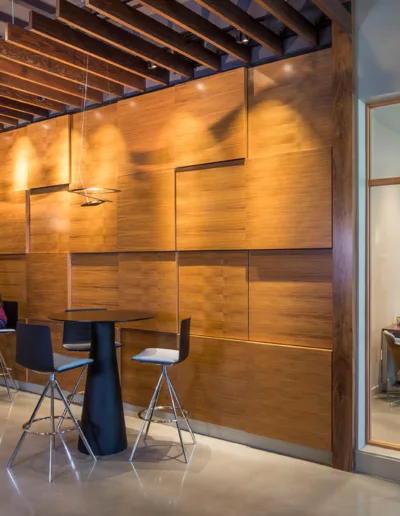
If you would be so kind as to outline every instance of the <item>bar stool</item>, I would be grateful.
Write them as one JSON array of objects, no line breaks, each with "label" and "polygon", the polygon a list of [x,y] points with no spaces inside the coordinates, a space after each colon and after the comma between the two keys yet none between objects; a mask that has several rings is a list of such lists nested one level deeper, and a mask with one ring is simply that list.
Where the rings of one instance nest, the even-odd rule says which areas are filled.
[{"label": "bar stool", "polygon": [[[91,350],[92,328],[92,324],[84,322],[65,322],[63,329],[63,348],[69,351],[80,352],[89,354]],[[78,392],[78,388],[87,370],[88,364],[82,368],[81,373],[71,393],[66,397],[69,404],[73,404],[76,395],[84,396],[84,391]],[[105,308],[86,308],[82,309],[68,309],[64,312],[102,311],[108,310]],[[66,408],[59,421],[57,429],[60,429],[67,414]],[[115,342],[116,348],[120,348],[122,344]]]},{"label": "bar stool", "polygon": [[[49,482],[52,482],[52,468],[53,450],[55,446],[55,437],[57,433],[64,433],[56,430],[54,421],[61,416],[54,416],[54,409],[55,391],[58,391],[65,408],[79,433],[80,437],[93,461],[97,460],[68,403],[65,396],[56,379],[56,375],[67,371],[86,366],[94,361],[89,358],[78,359],[53,352],[50,328],[47,326],[18,323],[17,328],[16,360],[19,365],[33,371],[50,375],[49,379],[29,420],[24,427],[23,433],[8,463],[7,468],[11,468],[16,457],[28,433],[39,435],[50,435]],[[50,416],[35,419],[46,394],[50,389]],[[43,420],[50,420],[50,431],[46,433],[30,431],[32,424]]]},{"label": "bar stool", "polygon": [[[18,302],[14,301],[4,301],[3,304],[5,313],[7,317],[7,324],[6,328],[0,330],[0,334],[15,334],[18,320]],[[11,404],[13,400],[8,382],[9,379],[13,388],[17,393],[18,390],[14,380],[11,374],[12,369],[8,367],[3,354],[0,349],[0,377],[4,378],[5,384]]]},{"label": "bar stool", "polygon": [[[162,371],[148,408],[143,410],[138,413],[138,417],[143,420],[141,427],[136,440],[129,460],[132,461],[136,451],[147,421],[147,426],[144,438],[146,440],[151,423],[167,423],[174,422],[177,428],[184,457],[186,463],[188,462],[177,411],[179,410],[182,418],[185,422],[194,444],[196,444],[196,439],[190,425],[188,418],[188,411],[183,409],[168,374],[168,367],[181,363],[188,357],[190,348],[190,329],[191,317],[181,321],[180,329],[179,350],[175,350],[158,348],[148,348],[132,358],[135,361],[147,364],[156,364],[161,366]],[[164,380],[167,386],[169,395],[171,402],[171,406],[156,406],[163,382]],[[170,419],[153,419],[154,411],[162,411],[169,410],[173,412],[174,417]]]}]

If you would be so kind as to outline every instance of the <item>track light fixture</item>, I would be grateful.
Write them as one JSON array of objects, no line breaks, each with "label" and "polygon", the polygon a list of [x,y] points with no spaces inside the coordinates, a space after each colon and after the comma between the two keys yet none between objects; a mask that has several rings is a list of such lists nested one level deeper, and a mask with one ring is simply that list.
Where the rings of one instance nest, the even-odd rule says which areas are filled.
[{"label": "track light fixture", "polygon": [[240,31],[238,31],[236,38],[237,43],[240,44],[248,44],[250,40],[249,36],[248,36],[244,33]]},{"label": "track light fixture", "polygon": [[149,70],[153,70],[157,68],[157,66],[154,62],[150,62],[150,60],[147,64],[148,71]]}]

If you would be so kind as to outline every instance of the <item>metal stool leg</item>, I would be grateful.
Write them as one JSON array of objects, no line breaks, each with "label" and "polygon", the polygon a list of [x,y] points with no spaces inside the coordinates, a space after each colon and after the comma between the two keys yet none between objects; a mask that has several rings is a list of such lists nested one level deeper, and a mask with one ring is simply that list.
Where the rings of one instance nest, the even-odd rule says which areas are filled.
[{"label": "metal stool leg", "polygon": [[50,436],[49,463],[49,482],[52,482],[52,471],[53,453],[53,449],[55,449],[55,434],[54,411],[54,388],[55,378],[54,374],[50,376]]},{"label": "metal stool leg", "polygon": [[[154,413],[155,408],[157,405],[158,400],[160,392],[161,392],[162,380],[161,383],[159,386],[158,391],[156,387],[156,396],[153,404],[152,405],[150,416],[148,419],[146,429],[144,436],[144,440],[146,441],[150,427]],[[146,420],[147,418],[147,413],[146,415]]]},{"label": "metal stool leg", "polygon": [[6,373],[10,380],[12,384],[13,389],[17,392],[18,392],[18,389],[13,378],[11,374],[11,369],[8,367],[3,354],[0,351],[1,355],[1,358],[3,362]]},{"label": "metal stool leg", "polygon": [[138,434],[134,445],[132,451],[129,461],[132,461],[135,453],[137,449],[139,442],[144,430],[146,423],[149,419],[149,415],[154,412],[155,403],[158,398],[164,376],[162,372],[159,379],[155,390],[148,408],[146,412],[146,416],[142,423],[140,430]]},{"label": "metal stool leg", "polygon": [[172,383],[167,372],[167,382],[169,385],[171,389],[177,403],[179,409],[182,415],[182,417],[185,421],[186,425],[191,436],[194,444],[197,444],[197,441],[190,424],[188,419],[185,414],[184,410],[183,410],[180,402]]},{"label": "metal stool leg", "polygon": [[171,403],[175,419],[181,445],[184,457],[186,463],[188,463],[186,452],[183,441],[182,434],[176,409],[175,404],[173,393],[171,389],[170,383],[168,380],[167,370],[167,366],[162,366],[163,368],[163,373],[162,373],[166,381],[171,401]]},{"label": "metal stool leg", "polygon": [[2,377],[4,378],[6,389],[7,387],[8,396],[11,404],[13,401],[11,394],[10,388],[7,381],[7,377],[9,374],[7,367],[5,363],[4,357],[1,351],[0,352],[0,365],[2,372]]},{"label": "metal stool leg", "polygon": [[50,385],[50,380],[44,389],[34,410],[31,416],[15,449],[7,465],[7,468],[11,468],[16,457],[23,443],[35,417],[40,408],[46,394]]},{"label": "metal stool leg", "polygon": [[[75,385],[70,397],[69,404],[70,405],[72,404],[75,396],[78,390],[78,388],[82,380],[84,375],[88,368],[88,366],[87,365],[82,368],[82,369],[81,373]],[[62,425],[66,417],[68,412],[66,408],[65,408],[57,426],[57,431],[60,431]]]}]

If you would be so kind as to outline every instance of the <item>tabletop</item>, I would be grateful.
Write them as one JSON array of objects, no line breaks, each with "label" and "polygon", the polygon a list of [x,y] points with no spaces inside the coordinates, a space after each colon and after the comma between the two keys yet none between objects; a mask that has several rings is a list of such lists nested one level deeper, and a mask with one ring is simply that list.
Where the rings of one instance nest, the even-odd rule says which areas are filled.
[{"label": "tabletop", "polygon": [[124,322],[144,320],[154,318],[154,314],[139,311],[127,310],[87,310],[83,311],[79,311],[63,312],[51,314],[47,317],[51,320],[66,322],[111,322]]}]

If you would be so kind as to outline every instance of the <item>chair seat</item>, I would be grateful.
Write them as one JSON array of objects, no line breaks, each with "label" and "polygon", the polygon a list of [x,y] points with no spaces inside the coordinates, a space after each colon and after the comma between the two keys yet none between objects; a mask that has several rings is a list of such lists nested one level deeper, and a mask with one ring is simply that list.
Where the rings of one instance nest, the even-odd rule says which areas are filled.
[{"label": "chair seat", "polygon": [[93,362],[93,359],[88,358],[84,358],[80,359],[80,358],[71,357],[56,353],[53,354],[55,370],[58,372],[62,372],[70,370],[87,365]]},{"label": "chair seat", "polygon": [[[84,352],[85,352],[89,353],[91,348],[91,343],[89,342],[85,342],[83,343],[65,343],[63,344],[63,348],[69,351]],[[121,347],[121,345],[119,342],[115,342],[116,349]]]},{"label": "chair seat", "polygon": [[132,358],[132,360],[144,363],[150,363],[162,365],[169,365],[176,364],[179,360],[179,351],[175,350],[159,348],[148,348]]}]

